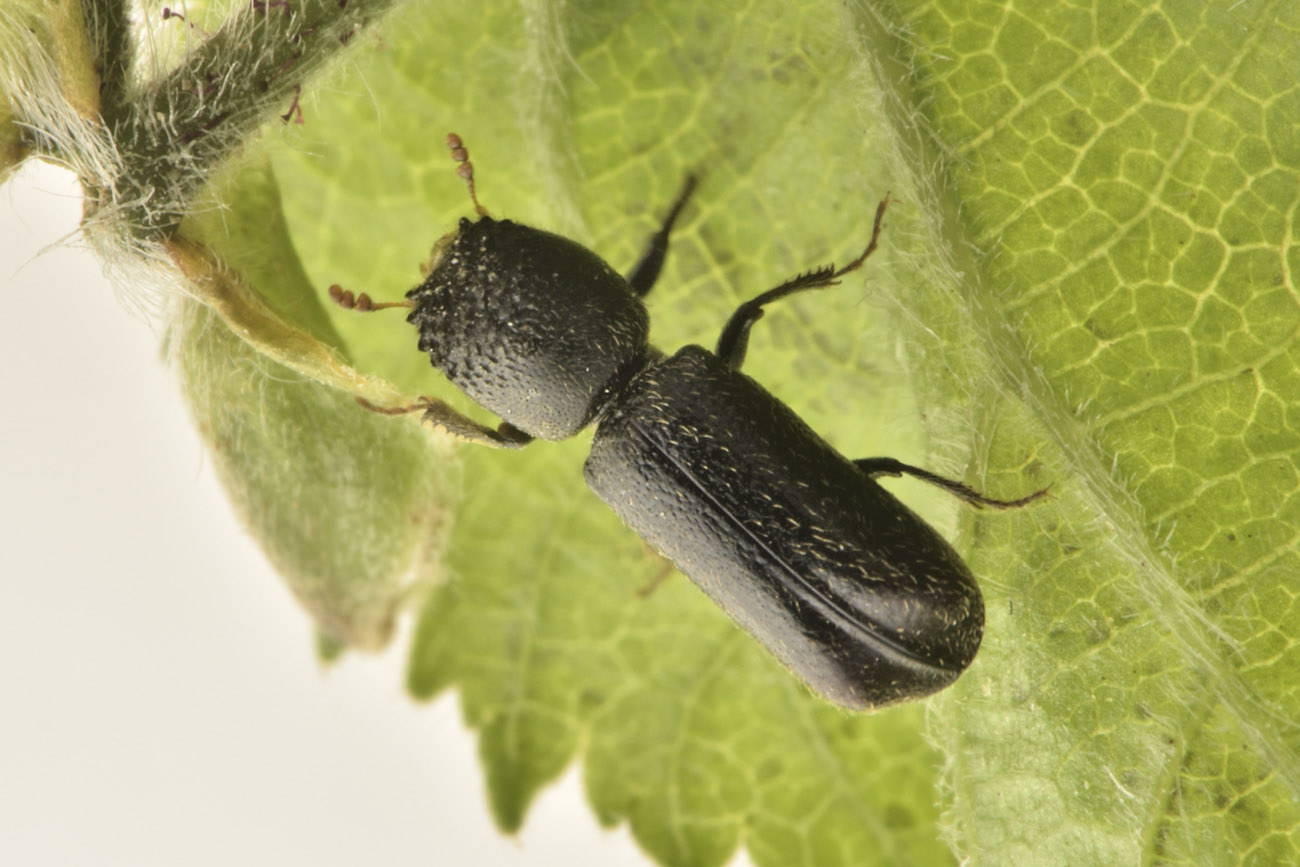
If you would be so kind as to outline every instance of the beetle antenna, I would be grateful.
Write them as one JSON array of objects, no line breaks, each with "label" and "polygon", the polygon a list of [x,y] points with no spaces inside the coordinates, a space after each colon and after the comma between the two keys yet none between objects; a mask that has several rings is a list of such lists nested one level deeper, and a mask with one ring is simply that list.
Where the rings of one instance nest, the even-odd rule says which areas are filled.
[{"label": "beetle antenna", "polygon": [[414,304],[408,299],[391,302],[374,302],[367,293],[363,292],[358,295],[349,290],[344,290],[339,284],[332,284],[328,291],[331,299],[342,308],[359,312],[371,312],[383,309],[400,307],[411,308]]},{"label": "beetle antenna", "polygon": [[455,133],[449,133],[446,137],[446,143],[451,153],[453,160],[459,164],[456,169],[456,174],[464,180],[468,189],[472,201],[479,216],[488,216],[487,210],[477,199],[474,181],[473,166],[463,140]]}]

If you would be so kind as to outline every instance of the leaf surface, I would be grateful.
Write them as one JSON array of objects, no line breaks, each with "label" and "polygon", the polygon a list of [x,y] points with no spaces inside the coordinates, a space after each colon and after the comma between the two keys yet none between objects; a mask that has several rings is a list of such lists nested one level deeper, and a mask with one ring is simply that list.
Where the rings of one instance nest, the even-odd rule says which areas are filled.
[{"label": "leaf surface", "polygon": [[[455,686],[480,737],[493,811],[505,829],[518,827],[534,794],[580,755],[593,807],[603,822],[628,821],[641,844],[662,863],[719,865],[743,843],[759,864],[986,863],[1294,863],[1300,843],[1300,659],[1296,531],[1300,524],[1300,311],[1296,275],[1300,268],[1300,8],[1286,2],[1038,4],[1008,0],[874,3],[754,3],[740,10],[690,3],[416,4],[367,29],[350,66],[304,94],[304,119],[271,148],[294,250],[272,230],[260,260],[216,241],[216,215],[204,230],[275,311],[239,337],[199,324],[190,358],[226,359],[204,398],[226,431],[267,433],[258,449],[230,452],[237,477],[255,481],[270,512],[307,522],[341,512],[302,479],[344,484],[409,553],[419,535],[401,522],[425,490],[404,473],[429,453],[382,443],[418,434],[413,424],[372,417],[321,384],[311,401],[265,399],[312,365],[265,370],[250,384],[245,347],[306,333],[409,392],[457,399],[427,364],[402,318],[324,313],[304,289],[338,283],[386,300],[411,288],[434,240],[470,211],[440,141],[452,129],[469,143],[489,210],[584,241],[626,271],[688,170],[704,170],[704,186],[679,225],[667,269],[649,300],[656,345],[711,344],[734,306],[804,269],[857,255],[886,190],[895,197],[880,253],[841,287],[781,303],[756,327],[746,368],[850,457],[891,454],[1010,498],[1052,484],[1052,501],[1013,513],[975,513],[901,480],[890,487],[957,542],[985,589],[989,620],[982,654],[954,688],[924,703],[853,717],[818,702],[679,575],[641,595],[666,569],[582,486],[585,437],[508,454],[463,450],[464,495],[444,562],[457,579],[436,589],[422,610],[411,655],[410,688],[421,697]],[[237,184],[229,203],[246,251],[269,193]],[[363,440],[384,457],[367,463],[348,450]]]},{"label": "leaf surface", "polygon": [[[941,829],[958,854],[980,863],[1280,862],[1294,857],[1297,784],[1296,632],[1296,403],[1297,23],[1293,7],[1269,2],[1202,9],[1119,3],[1047,14],[1009,4],[944,2],[865,9],[771,4],[737,18],[660,4],[609,17],[575,5],[518,20],[493,7],[475,21],[412,17],[368,81],[374,94],[405,72],[397,104],[359,98],[347,124],[365,143],[348,147],[340,205],[374,215],[345,244],[388,251],[428,243],[447,217],[413,240],[406,228],[422,197],[376,176],[409,164],[435,215],[463,206],[435,141],[452,127],[472,143],[483,196],[495,211],[578,236],[625,268],[684,172],[703,164],[708,178],[651,302],[657,343],[710,342],[735,303],[814,263],[851,255],[884,188],[901,200],[866,278],[775,311],[757,330],[748,368],[849,455],[888,453],[968,475],[996,494],[1054,482],[1054,503],[1019,513],[959,517],[944,503],[926,512],[956,532],[989,596],[986,648],[959,686],[929,702],[925,743],[917,706],[851,719],[817,704],[680,578],[641,602],[634,591],[661,569],[580,487],[581,444],[535,446],[529,455],[466,455],[467,494],[449,560],[461,578],[427,606],[412,657],[412,688],[423,696],[457,683],[481,741],[495,812],[506,828],[516,827],[531,796],[583,749],[593,805],[607,822],[626,818],[650,853],[668,863],[721,863],[742,837],[760,864],[944,860],[930,845]],[[416,278],[387,260],[356,278],[402,291]],[[936,821],[925,782],[940,762],[944,815]],[[345,274],[358,263],[341,250],[330,265]],[[346,104],[320,103],[322,127]]]}]

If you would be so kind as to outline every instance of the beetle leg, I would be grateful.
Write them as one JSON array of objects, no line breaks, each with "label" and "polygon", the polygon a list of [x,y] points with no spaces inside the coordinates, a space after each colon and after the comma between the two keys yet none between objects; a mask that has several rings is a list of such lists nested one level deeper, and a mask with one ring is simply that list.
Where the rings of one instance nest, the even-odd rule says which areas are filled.
[{"label": "beetle leg", "polygon": [[394,407],[383,407],[376,405],[361,397],[355,398],[359,404],[369,410],[386,415],[398,415],[419,412],[423,414],[421,421],[432,429],[449,435],[463,441],[499,448],[520,448],[532,441],[533,437],[504,422],[495,430],[480,424],[458,412],[441,400],[425,396],[417,404]]},{"label": "beetle leg", "polygon": [[829,286],[835,284],[833,267],[828,266],[798,276],[740,305],[726,324],[719,338],[715,354],[730,368],[738,370],[743,362],[747,351],[750,330],[754,323],[763,317],[765,305],[796,292]]},{"label": "beetle leg", "polygon": [[644,554],[651,559],[658,561],[659,567],[649,580],[635,591],[636,597],[644,599],[648,598],[677,571],[675,564],[657,550],[643,538],[639,540]]},{"label": "beetle leg", "polygon": [[841,277],[859,268],[877,247],[884,214],[888,206],[893,200],[887,195],[877,206],[871,237],[867,246],[861,254],[847,265],[837,270],[832,266],[826,266],[798,276],[740,305],[726,324],[720,336],[715,353],[732,369],[739,369],[744,359],[747,349],[750,329],[764,314],[763,308],[768,304],[797,292],[837,285]]},{"label": "beetle leg", "polygon": [[988,507],[1002,509],[1018,508],[1046,496],[1049,489],[1045,488],[1027,496],[1016,500],[1000,500],[986,497],[963,483],[943,477],[929,471],[889,458],[878,457],[855,460],[857,468],[872,478],[883,475],[898,477],[909,475],[940,487],[977,508]]},{"label": "beetle leg", "polygon": [[698,184],[698,175],[690,174],[686,178],[678,195],[660,228],[650,239],[640,260],[627,277],[628,285],[637,296],[645,296],[653,286],[660,272],[668,249],[669,237],[676,220],[694,192]]}]

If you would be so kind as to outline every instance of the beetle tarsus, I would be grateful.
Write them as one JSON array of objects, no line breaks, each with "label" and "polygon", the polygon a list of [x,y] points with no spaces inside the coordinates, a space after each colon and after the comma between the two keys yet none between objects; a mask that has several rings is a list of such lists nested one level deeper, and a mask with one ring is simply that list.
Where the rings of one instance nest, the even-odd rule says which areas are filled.
[{"label": "beetle tarsus", "polygon": [[876,249],[878,244],[878,240],[883,228],[883,218],[889,204],[899,201],[892,198],[888,191],[885,196],[878,204],[873,223],[872,233],[868,245],[858,257],[842,268],[834,272],[830,279],[835,280],[859,268]]}]

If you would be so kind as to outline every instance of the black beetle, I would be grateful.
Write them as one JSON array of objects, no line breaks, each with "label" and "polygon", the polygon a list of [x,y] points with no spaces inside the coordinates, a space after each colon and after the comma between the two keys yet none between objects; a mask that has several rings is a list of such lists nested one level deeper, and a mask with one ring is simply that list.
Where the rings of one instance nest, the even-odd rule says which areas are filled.
[{"label": "black beetle", "polygon": [[715,352],[689,345],[668,358],[648,344],[648,315],[641,300],[658,278],[674,223],[697,185],[690,176],[638,265],[625,280],[596,254],[569,239],[487,215],[475,196],[472,165],[459,136],[446,139],[479,215],[438,241],[424,281],[401,302],[377,304],[332,285],[330,293],[344,307],[366,310],[405,305],[433,365],[484,408],[505,420],[496,430],[478,424],[433,398],[412,407],[369,408],[392,413],[421,411],[427,423],[465,439],[501,447],[520,447],[534,438],[564,440],[594,422],[598,426],[585,468],[586,482],[628,525],[677,566],[805,683],[826,699],[849,709],[867,709],[927,695],[951,684],[972,661],[981,641],[984,613],[979,587],[958,554],[938,533],[874,481],[880,475],[911,475],[945,488],[975,506],[1016,507],[1043,496],[1045,490],[1012,502],[989,499],[962,484],[889,458],[846,459],[809,428],[793,411],[740,371],[750,330],[767,304],[794,293],[834,285],[875,251],[889,197],[877,206],[870,242],[860,256],[841,269],[827,266],[796,277],[742,304],[725,325]]}]

